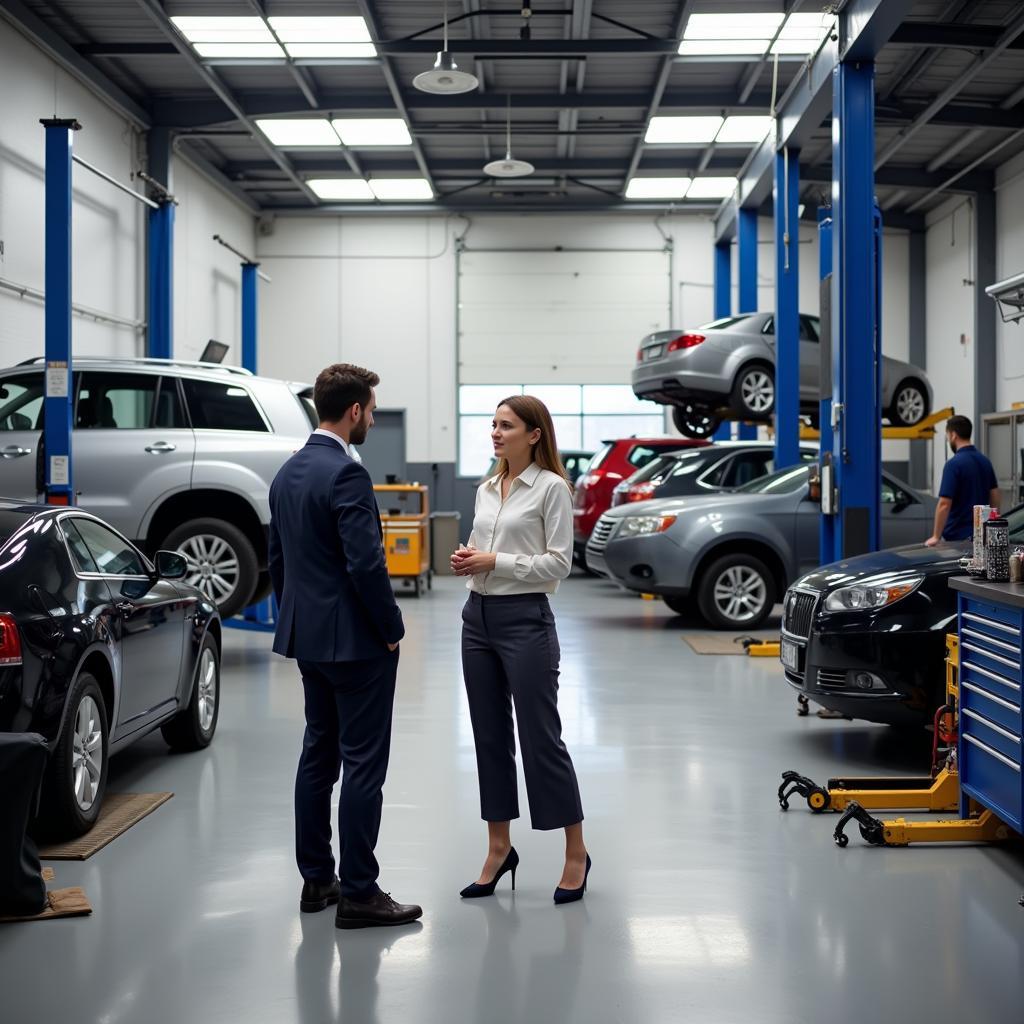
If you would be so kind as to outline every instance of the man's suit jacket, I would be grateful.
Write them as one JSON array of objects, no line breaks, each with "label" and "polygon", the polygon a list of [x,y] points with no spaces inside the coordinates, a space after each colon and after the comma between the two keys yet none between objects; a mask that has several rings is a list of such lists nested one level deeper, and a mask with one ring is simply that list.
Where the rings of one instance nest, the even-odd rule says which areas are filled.
[{"label": "man's suit jacket", "polygon": [[380,657],[387,653],[387,644],[399,643],[404,634],[404,625],[387,572],[379,514],[369,474],[333,439],[315,434],[282,466],[270,489],[271,519],[268,552],[268,566],[278,604],[278,617],[273,650],[280,655],[319,662],[355,661]]}]

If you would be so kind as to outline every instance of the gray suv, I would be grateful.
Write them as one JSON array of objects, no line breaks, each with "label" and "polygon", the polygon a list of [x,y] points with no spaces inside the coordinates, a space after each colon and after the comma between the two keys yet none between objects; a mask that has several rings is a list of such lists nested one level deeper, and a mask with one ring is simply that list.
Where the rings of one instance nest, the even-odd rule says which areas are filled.
[{"label": "gray suv", "polygon": [[[632,387],[637,397],[672,406],[674,425],[686,436],[703,440],[716,432],[725,413],[744,420],[768,420],[775,406],[775,319],[773,313],[754,313],[723,318],[694,329],[655,332],[643,338],[632,375]],[[914,426],[928,415],[932,407],[932,389],[922,368],[883,355],[881,413],[895,426]],[[817,418],[819,395],[819,318],[801,314],[799,338],[800,356],[799,396],[801,412]]]},{"label": "gray suv", "polygon": [[[78,505],[102,518],[149,553],[162,549],[180,550],[189,561],[188,582],[198,586],[226,618],[268,595],[271,587],[267,566],[268,493],[271,481],[282,463],[305,442],[316,421],[310,386],[257,377],[237,367],[147,359],[82,359],[74,361],[73,480]],[[34,502],[42,491],[44,375],[41,359],[0,371],[0,495]]]}]

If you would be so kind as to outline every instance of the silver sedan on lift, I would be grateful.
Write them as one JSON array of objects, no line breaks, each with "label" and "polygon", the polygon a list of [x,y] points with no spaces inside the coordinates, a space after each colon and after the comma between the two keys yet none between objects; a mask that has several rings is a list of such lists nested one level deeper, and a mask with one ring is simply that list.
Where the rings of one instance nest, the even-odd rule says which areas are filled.
[{"label": "silver sedan on lift", "polygon": [[[672,407],[673,422],[679,431],[690,438],[706,439],[718,429],[724,412],[742,420],[765,421],[771,418],[775,403],[775,318],[773,313],[753,313],[723,318],[687,331],[659,331],[646,336],[640,345],[632,375],[632,388],[637,397]],[[882,356],[881,410],[894,426],[915,426],[932,410],[932,390],[925,372],[912,364]],[[819,318],[800,314],[800,412],[816,417],[819,397]]]}]

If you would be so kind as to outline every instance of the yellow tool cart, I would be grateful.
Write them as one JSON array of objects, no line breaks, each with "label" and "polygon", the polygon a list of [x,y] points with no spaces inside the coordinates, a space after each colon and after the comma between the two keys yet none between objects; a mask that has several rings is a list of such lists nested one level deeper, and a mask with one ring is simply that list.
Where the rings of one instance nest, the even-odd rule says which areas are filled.
[{"label": "yellow tool cart", "polygon": [[411,587],[415,596],[419,597],[424,588],[431,589],[431,572],[429,530],[429,504],[428,487],[417,484],[374,485],[384,533],[384,544],[389,575],[394,583],[402,587]]}]

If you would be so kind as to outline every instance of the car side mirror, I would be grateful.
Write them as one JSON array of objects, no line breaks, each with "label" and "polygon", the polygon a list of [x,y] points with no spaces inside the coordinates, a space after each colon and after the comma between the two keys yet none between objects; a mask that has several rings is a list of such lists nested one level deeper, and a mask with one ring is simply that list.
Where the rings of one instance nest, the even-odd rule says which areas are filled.
[{"label": "car side mirror", "polygon": [[170,580],[184,579],[188,571],[188,563],[186,557],[179,552],[166,550],[156,552],[155,561],[157,574],[162,578]]}]

